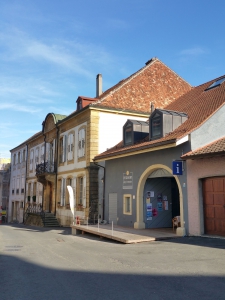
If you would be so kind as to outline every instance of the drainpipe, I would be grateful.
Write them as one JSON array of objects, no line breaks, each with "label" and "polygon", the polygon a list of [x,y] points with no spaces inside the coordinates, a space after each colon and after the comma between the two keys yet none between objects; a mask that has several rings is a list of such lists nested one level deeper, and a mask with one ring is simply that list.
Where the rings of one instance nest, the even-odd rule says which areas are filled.
[{"label": "drainpipe", "polygon": [[57,133],[56,144],[56,165],[55,169],[56,175],[55,190],[55,217],[56,215],[56,211],[57,195],[57,183],[58,183],[57,179],[58,175],[57,177],[58,173],[58,148],[59,132],[59,128],[56,124],[57,129]]},{"label": "drainpipe", "polygon": [[23,217],[23,224],[24,222],[25,208],[26,198],[26,194],[27,190],[26,192],[27,180],[27,166],[28,160],[27,162],[28,154],[28,144],[26,144],[27,151],[26,152],[26,156],[25,163],[26,161],[25,176],[26,180],[25,181],[24,196],[24,201],[23,210],[24,208]]},{"label": "drainpipe", "polygon": [[102,211],[103,209],[102,214],[102,220],[106,219],[104,218],[105,214],[104,212],[105,208],[105,176],[106,172],[105,167],[98,164],[94,162],[95,165],[99,167],[103,168],[104,173],[103,178],[103,197],[102,201],[103,199],[102,206]]}]

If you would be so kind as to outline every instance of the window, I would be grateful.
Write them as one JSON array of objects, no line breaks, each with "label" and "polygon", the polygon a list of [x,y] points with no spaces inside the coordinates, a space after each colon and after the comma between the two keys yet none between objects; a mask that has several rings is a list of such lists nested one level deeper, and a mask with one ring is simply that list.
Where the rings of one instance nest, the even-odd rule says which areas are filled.
[{"label": "window", "polygon": [[16,165],[16,154],[14,154],[13,157],[13,165]]},{"label": "window", "polygon": [[72,160],[73,158],[73,139],[74,135],[71,133],[70,135],[69,133],[68,140],[68,160]]},{"label": "window", "polygon": [[154,114],[156,115],[152,118],[151,123],[151,137],[154,138],[159,137],[161,136],[162,126],[161,116],[158,114]]},{"label": "window", "polygon": [[34,170],[33,169],[33,162],[34,152],[32,149],[30,152],[30,171]]},{"label": "window", "polygon": [[[69,193],[67,187],[66,190],[66,204],[67,204],[71,203],[69,201]],[[72,178],[67,178],[67,182],[66,186],[71,186],[72,188]]]},{"label": "window", "polygon": [[222,78],[216,81],[207,88],[206,90],[208,90],[212,88],[216,87],[223,83],[225,81],[225,77],[223,78]]},{"label": "window", "polygon": [[35,151],[35,163],[38,164],[39,162],[39,148],[36,148]]},{"label": "window", "polygon": [[15,188],[15,177],[13,177],[12,184],[12,194],[14,194]]},{"label": "window", "polygon": [[65,162],[66,158],[66,137],[64,134],[64,136],[60,138],[59,149],[59,162],[61,163]]},{"label": "window", "polygon": [[36,202],[36,194],[37,188],[37,184],[35,181],[33,184],[33,193],[32,198],[33,202]]},{"label": "window", "polygon": [[25,161],[26,150],[24,149],[23,151],[22,162],[26,162]]},{"label": "window", "polygon": [[44,145],[42,145],[41,148],[41,163],[44,163]]},{"label": "window", "polygon": [[124,135],[125,141],[125,145],[131,144],[132,142],[132,125],[131,124],[127,125],[124,129]]},{"label": "window", "polygon": [[61,206],[65,206],[65,185],[66,179],[64,178],[61,179],[60,194],[60,204]]},{"label": "window", "polygon": [[78,157],[82,157],[85,156],[85,129],[83,128],[79,130],[78,135]]},{"label": "window", "polygon": [[25,177],[23,175],[21,178],[21,194],[24,194],[25,181]]},{"label": "window", "polygon": [[18,152],[18,164],[22,163],[21,162],[20,152]]},{"label": "window", "polygon": [[16,182],[17,182],[16,190],[16,194],[19,194],[20,180],[20,178],[18,177]]},{"label": "window", "polygon": [[124,194],[123,199],[123,214],[132,215],[132,195],[128,194]]},{"label": "window", "polygon": [[83,204],[83,177],[78,177],[78,205],[81,204]]}]

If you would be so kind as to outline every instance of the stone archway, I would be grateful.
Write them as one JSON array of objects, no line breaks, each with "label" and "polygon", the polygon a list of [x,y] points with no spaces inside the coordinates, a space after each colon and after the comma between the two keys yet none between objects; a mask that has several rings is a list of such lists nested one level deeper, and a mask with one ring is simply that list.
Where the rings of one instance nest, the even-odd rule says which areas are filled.
[{"label": "stone archway", "polygon": [[144,171],[140,177],[137,188],[136,201],[136,221],[134,224],[134,228],[139,229],[143,229],[145,228],[145,224],[143,220],[143,196],[144,186],[147,179],[150,174],[155,171],[159,169],[164,169],[168,172],[175,178],[178,188],[179,192],[180,206],[180,215],[181,227],[178,227],[176,233],[180,236],[184,236],[185,234],[184,221],[183,200],[183,195],[181,185],[179,180],[177,176],[172,174],[172,169],[165,165],[160,164],[156,164],[151,166],[150,166]]}]

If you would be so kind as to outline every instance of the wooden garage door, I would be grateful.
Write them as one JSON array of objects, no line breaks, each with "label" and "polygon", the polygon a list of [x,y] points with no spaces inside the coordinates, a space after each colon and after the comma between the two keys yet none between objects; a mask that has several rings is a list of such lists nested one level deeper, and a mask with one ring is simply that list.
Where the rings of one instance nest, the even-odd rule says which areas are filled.
[{"label": "wooden garage door", "polygon": [[208,178],[203,181],[203,194],[204,216],[204,221],[205,233],[215,235],[221,235],[225,236],[225,177],[216,177],[214,178]]}]

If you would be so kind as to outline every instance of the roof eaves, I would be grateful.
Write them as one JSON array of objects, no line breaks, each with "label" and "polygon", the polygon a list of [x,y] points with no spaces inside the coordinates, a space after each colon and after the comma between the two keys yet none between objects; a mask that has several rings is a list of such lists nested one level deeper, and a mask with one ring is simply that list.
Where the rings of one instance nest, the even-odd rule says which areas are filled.
[{"label": "roof eaves", "polygon": [[225,151],[219,151],[217,152],[203,153],[199,154],[195,154],[193,153],[192,155],[191,153],[193,152],[189,152],[190,154],[188,154],[188,153],[184,155],[183,155],[180,157],[184,160],[193,159],[191,160],[198,159],[209,157],[221,156],[225,156]]},{"label": "roof eaves", "polygon": [[[151,151],[154,151],[153,148],[157,148],[161,146],[173,144],[175,147],[176,145],[176,139],[171,139],[173,140],[169,140],[158,142],[159,143],[150,144],[148,143],[145,145],[137,147],[132,146],[118,149],[118,151],[113,151],[113,148],[111,148],[113,152],[110,153],[110,149],[108,154],[107,152],[106,152],[101,155],[101,154],[96,156],[93,160],[95,161],[102,160],[106,158],[112,159],[113,157],[124,156],[124,154],[133,155],[140,151],[140,153],[145,150],[151,149]],[[154,150],[157,151],[157,150],[158,149]],[[149,151],[144,151],[147,152]]]}]

